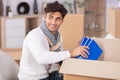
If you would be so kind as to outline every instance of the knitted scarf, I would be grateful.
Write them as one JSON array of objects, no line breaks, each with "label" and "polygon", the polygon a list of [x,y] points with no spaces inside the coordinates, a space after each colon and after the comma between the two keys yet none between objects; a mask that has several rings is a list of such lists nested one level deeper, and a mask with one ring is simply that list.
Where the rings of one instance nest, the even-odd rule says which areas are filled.
[{"label": "knitted scarf", "polygon": [[46,24],[44,20],[43,19],[41,24],[40,27],[45,35],[46,35],[47,38],[49,43],[49,47],[52,48],[52,51],[60,51],[61,49],[60,50],[61,45],[60,40],[60,33],[57,31],[55,35],[54,35],[50,32],[46,26]]}]

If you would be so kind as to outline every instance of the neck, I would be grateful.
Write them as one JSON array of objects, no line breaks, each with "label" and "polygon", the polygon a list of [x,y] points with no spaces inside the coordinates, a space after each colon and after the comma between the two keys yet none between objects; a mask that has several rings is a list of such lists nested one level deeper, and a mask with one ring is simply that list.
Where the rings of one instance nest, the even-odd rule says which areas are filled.
[{"label": "neck", "polygon": [[55,31],[50,33],[54,34],[52,35],[54,35],[58,32]]}]

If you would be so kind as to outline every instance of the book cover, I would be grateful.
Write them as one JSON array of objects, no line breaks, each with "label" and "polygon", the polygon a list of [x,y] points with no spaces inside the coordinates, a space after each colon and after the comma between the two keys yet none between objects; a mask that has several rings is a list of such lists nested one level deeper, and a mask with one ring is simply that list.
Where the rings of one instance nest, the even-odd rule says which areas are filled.
[{"label": "book cover", "polygon": [[[84,38],[87,40],[81,42],[84,42],[84,45],[83,43],[79,45],[83,46],[87,46],[91,49],[88,50],[90,54],[89,53],[88,58],[83,58],[82,56],[78,56],[75,58],[81,59],[85,59],[94,60],[98,60],[101,54],[102,54],[102,50],[99,46],[93,39],[87,38],[88,39]],[[84,40],[83,38],[82,40]]]},{"label": "book cover", "polygon": [[102,50],[96,42],[92,39],[91,40],[87,46],[91,49],[88,50],[90,54],[89,53],[88,58],[83,58],[82,56],[82,59],[87,59],[94,60],[98,60],[101,54],[102,54]]},{"label": "book cover", "polygon": [[88,39],[87,37],[83,37],[80,44],[81,46],[85,46],[84,45]]},{"label": "book cover", "polygon": [[[91,39],[89,37],[86,42],[85,42],[83,46],[86,46],[90,43]],[[82,46],[82,45],[81,44],[81,46]]]},{"label": "book cover", "polygon": [[[87,37],[83,37],[80,44],[82,46],[84,46],[88,44],[90,40],[91,39]],[[74,58],[82,59],[82,56],[77,56]]]}]

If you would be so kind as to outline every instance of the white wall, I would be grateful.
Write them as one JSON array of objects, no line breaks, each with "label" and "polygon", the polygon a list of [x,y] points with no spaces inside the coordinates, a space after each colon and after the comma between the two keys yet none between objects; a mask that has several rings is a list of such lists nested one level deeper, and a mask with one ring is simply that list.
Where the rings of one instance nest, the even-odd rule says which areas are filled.
[{"label": "white wall", "polygon": [[118,7],[118,0],[106,0],[107,2],[107,8],[110,7],[114,7],[114,8]]},{"label": "white wall", "polygon": [[[21,2],[27,2],[28,3],[30,7],[30,11],[29,14],[33,14],[33,2],[34,0],[3,0],[4,10],[4,15],[6,15],[6,6],[8,2],[9,1],[9,3],[12,9],[14,15],[18,15],[17,10],[17,5]],[[55,0],[37,0],[38,4],[38,9],[39,11],[37,12],[41,13],[41,10],[42,2],[48,2],[57,1]],[[62,3],[64,0],[56,0]]]}]

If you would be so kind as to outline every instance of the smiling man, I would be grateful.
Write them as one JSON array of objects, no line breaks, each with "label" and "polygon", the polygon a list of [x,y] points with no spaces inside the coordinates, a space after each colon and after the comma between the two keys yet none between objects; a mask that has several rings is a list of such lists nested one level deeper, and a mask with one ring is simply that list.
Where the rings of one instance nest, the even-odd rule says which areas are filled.
[{"label": "smiling man", "polygon": [[46,20],[46,25],[48,29],[51,33],[55,35],[57,30],[58,30],[60,26],[63,21],[63,19],[60,13],[58,12],[53,12],[55,13],[51,12],[47,14],[44,18],[45,22]]},{"label": "smiling man", "polygon": [[52,3],[48,3],[47,5],[44,9],[44,14],[43,19],[41,23],[41,25],[34,29],[29,32],[24,41],[22,51],[22,55],[20,63],[20,67],[19,74],[18,73],[19,80],[63,80],[63,78],[62,74],[59,74],[58,69],[58,64],[56,64],[60,62],[63,60],[68,58],[73,57],[80,55],[86,58],[88,53],[87,49],[89,48],[85,46],[78,46],[72,50],[68,51],[62,51],[62,43],[61,36],[58,30],[63,22],[64,18],[67,13],[67,11],[62,4],[58,3],[58,1],[56,1]]}]

